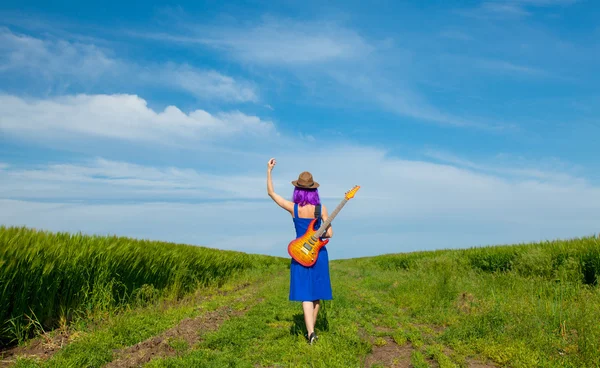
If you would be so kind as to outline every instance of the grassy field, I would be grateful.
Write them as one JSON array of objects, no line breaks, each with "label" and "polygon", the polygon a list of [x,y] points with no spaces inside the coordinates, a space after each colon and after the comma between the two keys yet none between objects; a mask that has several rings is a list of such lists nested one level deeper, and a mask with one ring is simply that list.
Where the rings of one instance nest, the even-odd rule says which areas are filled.
[{"label": "grassy field", "polygon": [[[5,357],[5,363],[20,367],[299,367],[469,367],[600,367],[600,290],[597,284],[600,271],[600,238],[587,238],[522,245],[388,255],[330,262],[334,300],[326,302],[317,322],[318,342],[311,346],[306,343],[300,305],[287,300],[289,280],[288,260],[274,259],[262,266],[242,268],[216,283],[195,283],[195,288],[179,295],[164,293],[139,305],[133,304],[116,312],[93,313],[27,342]],[[333,240],[329,247],[333,254],[336,244]]]},{"label": "grassy field", "polygon": [[139,305],[166,295],[178,297],[204,286],[221,284],[231,276],[248,268],[265,267],[274,264],[283,265],[284,259],[160,242],[135,240],[121,237],[102,237],[43,232],[24,228],[13,228],[0,227],[0,346],[23,341],[35,330],[49,329],[73,320],[100,312],[112,312],[135,305]]}]

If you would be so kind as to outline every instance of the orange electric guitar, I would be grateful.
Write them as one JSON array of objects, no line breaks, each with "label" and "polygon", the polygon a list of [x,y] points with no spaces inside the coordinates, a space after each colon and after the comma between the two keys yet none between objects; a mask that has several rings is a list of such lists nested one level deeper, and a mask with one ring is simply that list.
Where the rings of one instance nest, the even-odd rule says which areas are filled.
[{"label": "orange electric guitar", "polygon": [[313,228],[317,220],[316,218],[311,221],[305,234],[289,243],[288,248],[288,252],[291,257],[303,266],[310,267],[316,263],[318,256],[319,250],[329,242],[329,239],[321,239],[321,237],[336,216],[349,199],[353,198],[355,194],[360,188],[360,186],[356,186],[346,193],[344,198],[341,202],[328,218],[320,227],[318,231]]}]

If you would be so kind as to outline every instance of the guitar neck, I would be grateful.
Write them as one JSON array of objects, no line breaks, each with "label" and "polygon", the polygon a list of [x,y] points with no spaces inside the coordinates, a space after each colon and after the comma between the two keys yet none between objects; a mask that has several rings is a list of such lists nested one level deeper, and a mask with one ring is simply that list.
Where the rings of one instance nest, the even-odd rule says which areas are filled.
[{"label": "guitar neck", "polygon": [[333,220],[343,207],[348,201],[348,199],[344,198],[341,202],[332,213],[331,213],[326,221],[324,221],[319,229],[315,234],[317,238],[321,237]]}]

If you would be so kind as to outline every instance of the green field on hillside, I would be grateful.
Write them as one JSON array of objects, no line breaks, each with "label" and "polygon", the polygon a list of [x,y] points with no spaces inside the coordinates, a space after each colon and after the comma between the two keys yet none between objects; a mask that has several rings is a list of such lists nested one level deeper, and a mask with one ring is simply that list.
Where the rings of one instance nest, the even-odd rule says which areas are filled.
[{"label": "green field on hillside", "polygon": [[[600,366],[600,290],[597,284],[600,271],[600,238],[594,237],[520,245],[422,252],[332,261],[331,272],[334,300],[325,302],[316,327],[319,339],[315,345],[307,345],[300,304],[288,301],[289,272],[287,259],[217,251],[164,243],[140,242],[118,238],[92,238],[75,235],[40,233],[31,230],[3,228],[0,234],[0,289],[27,298],[21,302],[23,314],[31,308],[51,309],[44,301],[56,303],[66,280],[72,280],[73,295],[81,295],[78,285],[97,285],[84,277],[98,271],[100,265],[119,277],[128,276],[119,282],[127,286],[127,294],[111,286],[108,299],[83,297],[73,320],[5,352],[2,365],[21,367],[115,367],[136,366],[159,367],[389,367],[596,367]],[[50,267],[63,281],[55,287],[43,271]],[[2,295],[2,308],[13,297]],[[332,254],[337,244],[333,238],[328,248]],[[228,262],[237,265],[223,268],[218,265]],[[181,286],[181,279],[191,280],[187,286]],[[3,265],[15,263],[11,271]],[[39,257],[44,252],[55,255]],[[140,303],[140,294],[146,295]]]},{"label": "green field on hillside", "polygon": [[21,342],[35,329],[48,329],[75,318],[99,312],[113,311],[132,305],[138,305],[161,296],[169,295],[178,297],[204,286],[223,283],[228,278],[245,269],[270,266],[274,264],[283,265],[283,259],[272,257],[161,242],[136,240],[122,237],[108,237],[76,235],[65,233],[52,233],[22,228],[0,228],[0,346],[16,342]]}]

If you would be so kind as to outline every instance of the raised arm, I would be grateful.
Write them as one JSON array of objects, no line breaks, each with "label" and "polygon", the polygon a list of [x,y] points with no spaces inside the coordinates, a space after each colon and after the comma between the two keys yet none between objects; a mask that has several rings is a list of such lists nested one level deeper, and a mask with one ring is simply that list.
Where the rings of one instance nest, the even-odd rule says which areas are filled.
[{"label": "raised arm", "polygon": [[294,203],[285,199],[279,195],[274,191],[272,181],[272,177],[271,173],[277,161],[273,158],[268,161],[267,178],[267,192],[270,197],[281,207],[293,214]]}]

